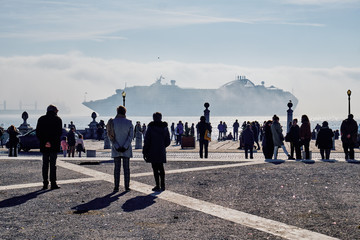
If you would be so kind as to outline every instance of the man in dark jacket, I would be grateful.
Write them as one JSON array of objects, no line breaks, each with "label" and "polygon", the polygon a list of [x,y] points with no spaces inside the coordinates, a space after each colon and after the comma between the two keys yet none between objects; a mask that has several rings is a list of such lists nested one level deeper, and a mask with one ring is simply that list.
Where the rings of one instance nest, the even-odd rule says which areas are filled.
[{"label": "man in dark jacket", "polygon": [[253,159],[253,155],[254,141],[254,132],[252,130],[252,126],[249,124],[243,132],[242,134],[244,142],[245,156],[246,159],[248,159],[248,152],[250,149],[250,159]]},{"label": "man in dark jacket", "polygon": [[344,150],[346,160],[350,159],[354,159],[354,149],[357,139],[358,127],[357,122],[353,119],[353,115],[349,114],[347,119],[346,119],[342,122],[340,130],[341,132],[341,138]]},{"label": "man in dark jacket", "polygon": [[46,115],[39,117],[36,128],[36,134],[40,142],[40,150],[43,155],[43,164],[42,168],[43,182],[43,190],[47,189],[49,183],[48,178],[49,164],[50,166],[50,175],[51,189],[56,189],[60,188],[56,182],[56,164],[57,154],[60,150],[60,140],[62,133],[62,122],[61,118],[57,116],[58,109],[53,105],[49,105],[47,109]]},{"label": "man in dark jacket", "polygon": [[293,121],[288,134],[290,143],[291,150],[290,152],[291,158],[288,158],[294,160],[294,152],[295,150],[296,158],[297,160],[301,159],[300,138],[300,128],[297,123],[298,123],[298,120],[295,118]]},{"label": "man in dark jacket", "polygon": [[152,164],[152,165],[156,186],[151,190],[156,191],[165,191],[165,176],[164,163],[166,163],[166,149],[170,144],[170,134],[168,129],[168,125],[166,122],[162,122],[162,114],[158,112],[153,114],[153,122],[149,123],[145,136],[143,150],[144,159]]},{"label": "man in dark jacket", "polygon": [[316,146],[320,149],[320,152],[322,159],[329,159],[330,157],[330,153],[333,146],[333,138],[334,134],[332,130],[328,126],[328,122],[326,121],[325,120],[322,124],[322,126],[319,131],[317,137],[315,145]]}]

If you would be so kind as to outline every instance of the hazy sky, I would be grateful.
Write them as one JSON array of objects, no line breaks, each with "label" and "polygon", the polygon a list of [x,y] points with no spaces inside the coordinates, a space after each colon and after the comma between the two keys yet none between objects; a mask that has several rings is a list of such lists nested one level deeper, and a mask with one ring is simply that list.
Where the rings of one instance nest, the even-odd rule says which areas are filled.
[{"label": "hazy sky", "polygon": [[138,0],[110,0],[106,1],[78,0],[64,1],[0,0],[0,105],[6,99],[8,108],[17,108],[21,99],[24,105],[38,103],[39,108],[52,103],[71,109],[72,113],[87,114],[93,112],[80,104],[84,100],[94,100],[107,97],[115,93],[115,89],[127,86],[152,84],[161,74],[165,77],[164,83],[174,79],[180,87],[217,88],[241,75],[245,75],[257,85],[264,81],[266,86],[273,85],[293,93],[300,101],[294,115],[307,114],[311,116],[337,117],[341,118],[347,116],[347,88],[352,90],[352,110],[356,118],[360,118],[360,65],[360,0],[180,0]]}]

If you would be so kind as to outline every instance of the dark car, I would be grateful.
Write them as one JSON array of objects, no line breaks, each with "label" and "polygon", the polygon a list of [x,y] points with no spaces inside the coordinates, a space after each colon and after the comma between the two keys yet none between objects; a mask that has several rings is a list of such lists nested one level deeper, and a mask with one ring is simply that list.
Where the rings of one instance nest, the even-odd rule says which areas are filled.
[{"label": "dark car", "polygon": [[[27,152],[31,149],[39,149],[40,147],[39,139],[37,138],[36,133],[36,129],[19,136],[19,145],[18,149],[19,151],[22,150],[26,152]],[[69,129],[62,128],[62,133],[61,140],[63,136],[67,136]],[[79,135],[75,133],[75,138],[79,137],[77,136]]]}]

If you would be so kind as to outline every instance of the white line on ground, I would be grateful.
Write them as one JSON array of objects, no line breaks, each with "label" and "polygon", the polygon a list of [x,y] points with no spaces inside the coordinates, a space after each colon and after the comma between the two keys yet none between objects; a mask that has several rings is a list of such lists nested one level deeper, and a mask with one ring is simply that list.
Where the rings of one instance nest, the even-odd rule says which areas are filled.
[{"label": "white line on ground", "polygon": [[[249,214],[243,212],[207,202],[197,199],[179,194],[169,191],[162,192],[161,194],[156,194],[150,190],[152,186],[135,181],[131,181],[131,187],[132,189],[148,195],[151,194],[161,199],[205,213],[214,216],[265,232],[288,239],[337,239],[322,234],[304,229],[261,217]],[[104,173],[62,161],[58,161],[58,165],[65,168],[99,179],[103,179],[104,181],[113,182],[113,176],[109,174]]]}]

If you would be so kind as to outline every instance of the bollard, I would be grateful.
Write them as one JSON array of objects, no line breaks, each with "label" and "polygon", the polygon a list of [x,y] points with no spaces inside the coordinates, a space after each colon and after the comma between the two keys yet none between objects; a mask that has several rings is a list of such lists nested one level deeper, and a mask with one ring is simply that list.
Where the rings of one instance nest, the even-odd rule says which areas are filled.
[{"label": "bollard", "polygon": [[96,157],[96,150],[86,150],[86,156],[89,157]]}]

